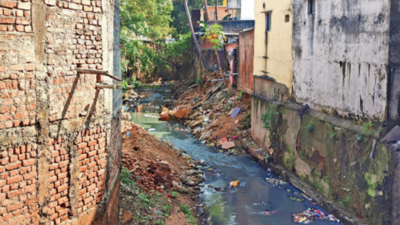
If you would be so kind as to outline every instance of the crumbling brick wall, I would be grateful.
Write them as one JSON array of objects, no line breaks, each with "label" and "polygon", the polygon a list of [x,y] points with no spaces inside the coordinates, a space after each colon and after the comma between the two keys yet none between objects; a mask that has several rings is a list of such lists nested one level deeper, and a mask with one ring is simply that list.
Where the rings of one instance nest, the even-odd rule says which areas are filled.
[{"label": "crumbling brick wall", "polygon": [[110,78],[102,77],[98,75],[78,73],[77,68],[100,70],[105,70],[116,76],[120,76],[119,27],[119,1],[107,0],[96,1],[84,0],[61,1],[51,0],[5,0],[0,3],[0,224],[118,224],[118,197],[121,141],[120,126],[121,92],[116,90],[96,89],[96,82],[116,83]]}]

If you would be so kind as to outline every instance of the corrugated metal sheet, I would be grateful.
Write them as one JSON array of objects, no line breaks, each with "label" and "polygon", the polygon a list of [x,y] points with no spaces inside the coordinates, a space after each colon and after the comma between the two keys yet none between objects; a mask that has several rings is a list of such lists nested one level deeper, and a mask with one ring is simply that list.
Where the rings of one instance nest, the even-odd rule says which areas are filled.
[{"label": "corrugated metal sheet", "polygon": [[250,94],[254,93],[254,84],[253,69],[254,47],[254,30],[249,30],[240,33],[239,36],[238,56],[239,58],[238,69],[239,73],[238,82],[238,89]]}]

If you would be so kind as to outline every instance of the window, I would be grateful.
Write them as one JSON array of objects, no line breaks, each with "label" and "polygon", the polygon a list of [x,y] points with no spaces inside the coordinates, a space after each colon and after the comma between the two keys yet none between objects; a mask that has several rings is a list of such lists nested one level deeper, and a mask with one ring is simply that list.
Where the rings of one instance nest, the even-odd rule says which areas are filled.
[{"label": "window", "polygon": [[290,15],[285,15],[285,21],[286,23],[290,21]]},{"label": "window", "polygon": [[308,0],[308,14],[314,14],[315,12],[315,0]]},{"label": "window", "polygon": [[266,28],[265,32],[267,32],[271,31],[271,12],[267,12],[269,13],[266,13]]}]

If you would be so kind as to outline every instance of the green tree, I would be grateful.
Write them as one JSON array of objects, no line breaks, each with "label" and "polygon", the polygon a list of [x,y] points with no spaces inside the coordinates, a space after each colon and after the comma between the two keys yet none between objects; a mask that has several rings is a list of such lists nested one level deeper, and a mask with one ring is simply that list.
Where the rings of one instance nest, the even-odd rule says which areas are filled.
[{"label": "green tree", "polygon": [[223,30],[223,26],[222,26],[218,24],[212,24],[214,25],[210,26],[205,25],[205,31],[204,35],[202,39],[209,40],[212,46],[212,50],[214,48],[217,59],[218,62],[221,75],[226,87],[228,87],[228,85],[224,77],[223,71],[220,62],[218,51],[220,49],[225,45],[225,36]]},{"label": "green tree", "polygon": [[[171,14],[172,19],[171,26],[175,28],[175,30],[174,35],[183,34],[185,34],[190,31],[187,20],[187,16],[185,14],[184,1],[182,0],[173,0],[173,10]],[[188,7],[190,12],[194,9],[199,9],[204,8],[204,0],[192,0],[188,1]],[[214,0],[207,0],[208,6],[213,6],[215,5]],[[223,2],[223,0],[218,0],[220,6]]]}]

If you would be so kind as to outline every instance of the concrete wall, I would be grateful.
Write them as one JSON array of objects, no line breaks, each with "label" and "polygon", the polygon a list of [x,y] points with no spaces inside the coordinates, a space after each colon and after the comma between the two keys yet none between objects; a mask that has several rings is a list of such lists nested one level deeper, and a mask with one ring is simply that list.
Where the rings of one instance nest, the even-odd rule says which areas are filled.
[{"label": "concrete wall", "polygon": [[[223,18],[229,14],[231,13],[227,11],[227,6],[218,6],[218,20],[222,20]],[[208,8],[210,15],[209,21],[210,20],[215,20],[215,6],[209,6]],[[205,16],[205,10],[203,9],[201,9],[201,21],[205,21],[204,14]]]},{"label": "concrete wall", "polygon": [[[120,129],[117,122],[113,125],[111,121],[119,121],[120,102],[112,100],[120,98],[120,93],[109,90],[95,90],[95,83],[101,78],[91,74],[77,74],[76,68],[87,68],[107,71],[119,77],[119,8],[118,1],[65,1],[39,0],[25,1],[3,1],[0,5],[0,90],[2,96],[0,116],[0,200],[2,204],[0,208],[0,224],[92,224],[118,224],[118,186],[120,139]],[[110,78],[103,78],[102,81],[112,82]]]},{"label": "concrete wall", "polygon": [[296,101],[309,104],[313,108],[318,109],[335,110],[340,114],[347,116],[356,116],[381,120],[385,119],[388,96],[388,64],[389,48],[390,0],[368,0],[364,1],[350,0],[334,0],[316,1],[316,7],[315,14],[308,14],[307,7],[307,1],[301,0],[293,0],[293,39],[294,77],[293,88]]},{"label": "concrete wall", "polygon": [[[393,158],[388,148],[376,139],[378,135],[373,130],[370,136],[363,135],[363,127],[309,109],[302,118],[297,111],[301,106],[286,102],[282,103],[270,100],[258,95],[252,95],[252,126],[251,133],[256,142],[265,147],[263,152],[249,151],[252,155],[258,158],[260,162],[265,163],[265,155],[269,158],[269,167],[273,167],[282,174],[282,179],[288,178],[294,185],[304,191],[330,212],[339,217],[346,224],[390,225],[392,220],[391,211],[398,213],[398,194],[394,195],[397,199],[392,199],[392,193],[398,193],[398,189],[392,189],[392,182],[396,180],[398,186],[398,180],[393,173]],[[276,119],[270,121],[271,129],[263,129],[262,115],[271,107],[270,112],[278,112]]]},{"label": "concrete wall", "polygon": [[[293,74],[292,70],[293,66],[292,55],[292,0],[282,0],[278,1],[272,0],[255,0],[255,30],[254,53],[254,75],[257,76],[267,75],[275,79],[279,83],[286,85],[291,91]],[[265,10],[271,10],[271,30],[267,33],[265,32],[266,24],[266,19]],[[285,16],[289,14],[289,21],[285,23]],[[266,75],[263,71],[269,72]],[[263,3],[265,3],[265,8],[263,8]]]}]

